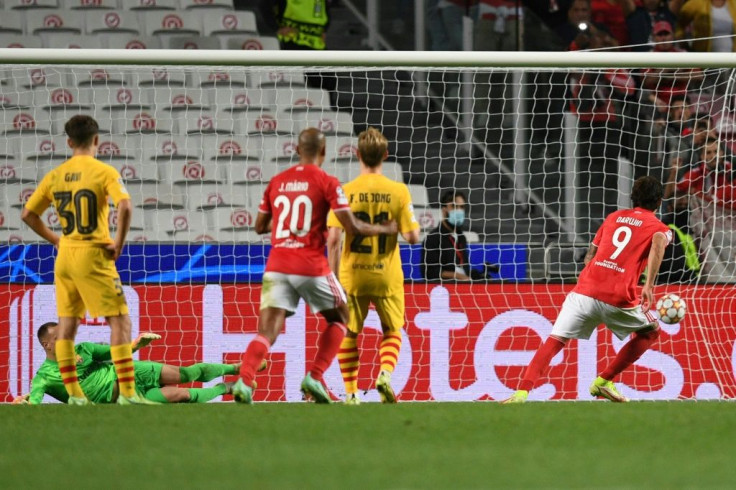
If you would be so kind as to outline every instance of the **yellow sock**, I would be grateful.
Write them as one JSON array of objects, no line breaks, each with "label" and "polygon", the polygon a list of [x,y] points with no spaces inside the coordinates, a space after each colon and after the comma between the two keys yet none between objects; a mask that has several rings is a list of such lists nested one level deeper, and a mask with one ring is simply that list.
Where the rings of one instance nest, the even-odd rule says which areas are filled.
[{"label": "yellow sock", "polygon": [[380,345],[379,354],[381,365],[380,369],[390,372],[393,372],[397,362],[401,348],[402,342],[401,334],[398,332],[392,332],[384,335]]},{"label": "yellow sock", "polygon": [[76,366],[76,354],[74,350],[74,344],[73,340],[67,340],[61,339],[56,341],[55,348],[55,352],[61,375],[64,386],[69,396],[80,398],[85,398],[85,395],[79,383]]},{"label": "yellow sock", "polygon": [[126,344],[111,346],[110,350],[112,359],[118,379],[119,390],[121,395],[130,398],[136,395],[135,387],[134,366],[132,356],[132,349],[130,343]]},{"label": "yellow sock", "polygon": [[357,384],[359,367],[359,354],[356,339],[352,338],[344,337],[337,355],[340,369],[343,379],[347,394],[353,394],[358,392]]}]

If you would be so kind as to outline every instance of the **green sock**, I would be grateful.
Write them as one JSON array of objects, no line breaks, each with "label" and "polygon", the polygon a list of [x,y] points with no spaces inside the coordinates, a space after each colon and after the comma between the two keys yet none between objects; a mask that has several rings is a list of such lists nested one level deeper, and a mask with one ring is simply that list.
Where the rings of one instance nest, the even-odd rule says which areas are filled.
[{"label": "green sock", "polygon": [[162,393],[160,388],[154,388],[147,391],[144,395],[145,398],[152,401],[160,403],[169,403],[165,396]]},{"label": "green sock", "polygon": [[195,381],[199,381],[206,382],[225,375],[232,374],[237,374],[237,370],[234,365],[224,364],[199,363],[191,366],[183,367],[178,368],[180,371],[181,383],[187,383]]},{"label": "green sock", "polygon": [[189,403],[206,403],[217,397],[227,393],[227,386],[223,383],[219,383],[210,388],[189,388],[190,398]]}]

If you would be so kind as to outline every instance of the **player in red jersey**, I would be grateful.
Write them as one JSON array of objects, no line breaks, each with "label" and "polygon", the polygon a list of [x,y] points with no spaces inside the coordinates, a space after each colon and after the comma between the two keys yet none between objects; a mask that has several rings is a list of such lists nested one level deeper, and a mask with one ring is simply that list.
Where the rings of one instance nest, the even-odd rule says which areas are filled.
[{"label": "player in red jersey", "polygon": [[[653,299],[653,287],[664,253],[664,248],[672,241],[672,231],[653,214],[662,205],[663,185],[653,177],[646,176],[635,180],[631,194],[634,208],[612,212],[599,229],[585,257],[585,266],[574,289],[567,296],[549,338],[537,351],[526,370],[519,389],[503,403],[524,403],[538,379],[548,367],[551,360],[571,338],[588,339],[597,326],[603,322],[620,340],[631,334],[631,338],[608,367],[602,371],[590,387],[591,395],[615,402],[628,402],[627,398],[619,393],[611,380],[639,358],[659,336],[658,320],[649,312]],[[640,300],[637,296],[637,284],[646,266],[647,270],[646,281],[641,291]]]},{"label": "player in red jersey", "polygon": [[318,129],[308,128],[300,133],[297,150],[300,160],[298,164],[277,175],[269,182],[260,205],[255,225],[256,232],[260,234],[271,232],[272,247],[267,262],[262,285],[258,334],[248,346],[244,354],[239,379],[233,387],[233,395],[236,402],[251,404],[254,374],[282,329],[286,318],[294,313],[301,297],[307,302],[313,312],[318,312],[326,319],[328,326],[320,336],[317,353],[312,367],[301,384],[302,393],[320,403],[330,403],[331,399],[322,382],[323,374],[335,357],[345,334],[349,315],[344,291],[329,267],[325,253],[328,212],[332,209],[342,225],[356,234],[367,236],[398,233],[395,220],[377,224],[368,224],[355,218],[337,179],[321,169],[325,156],[325,137]]}]

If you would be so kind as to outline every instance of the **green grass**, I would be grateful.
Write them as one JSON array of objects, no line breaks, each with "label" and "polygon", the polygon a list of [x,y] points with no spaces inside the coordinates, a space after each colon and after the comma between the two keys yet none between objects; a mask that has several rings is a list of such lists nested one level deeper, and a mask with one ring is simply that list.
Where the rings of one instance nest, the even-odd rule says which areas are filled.
[{"label": "green grass", "polygon": [[0,485],[4,488],[320,488],[432,488],[464,489],[469,488],[732,488],[736,479],[736,408],[728,402],[643,402],[618,405],[607,403],[530,403],[517,407],[481,402],[476,403],[366,404],[356,407],[303,404],[258,404],[250,407],[228,404],[143,407],[0,406]]}]

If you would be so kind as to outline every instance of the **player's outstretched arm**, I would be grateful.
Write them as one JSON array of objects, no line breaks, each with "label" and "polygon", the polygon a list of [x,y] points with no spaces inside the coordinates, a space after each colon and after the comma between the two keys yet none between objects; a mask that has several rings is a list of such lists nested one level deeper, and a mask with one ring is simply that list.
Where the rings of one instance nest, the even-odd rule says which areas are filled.
[{"label": "player's outstretched arm", "polygon": [[327,241],[328,263],[330,268],[335,275],[339,275],[339,269],[343,230],[338,227],[328,227],[328,234]]},{"label": "player's outstretched arm", "polygon": [[133,352],[135,352],[147,346],[155,340],[161,339],[161,335],[155,333],[149,332],[144,332],[139,334],[137,338],[132,341],[131,345]]},{"label": "player's outstretched arm", "polygon": [[595,244],[591,244],[587,252],[586,253],[584,260],[584,264],[586,267],[593,258],[594,258],[598,248]]},{"label": "player's outstretched arm", "polygon": [[59,236],[48,228],[38,214],[24,207],[21,214],[21,219],[37,234],[55,246],[58,246],[59,242]]},{"label": "player's outstretched arm", "polygon": [[395,220],[391,220],[376,224],[370,224],[357,219],[354,214],[347,208],[334,211],[336,216],[346,231],[354,235],[373,236],[384,234],[394,234],[398,233],[398,227]]},{"label": "player's outstretched arm", "polygon": [[271,232],[271,214],[263,213],[259,211],[257,215],[256,220],[254,227],[256,233],[261,234],[265,234]]},{"label": "player's outstretched arm", "polygon": [[665,248],[668,243],[667,237],[662,233],[655,233],[652,239],[652,243],[648,259],[646,281],[642,290],[642,309],[647,312],[653,303],[653,287],[661,265]]}]

